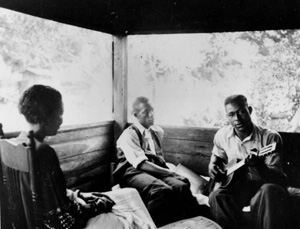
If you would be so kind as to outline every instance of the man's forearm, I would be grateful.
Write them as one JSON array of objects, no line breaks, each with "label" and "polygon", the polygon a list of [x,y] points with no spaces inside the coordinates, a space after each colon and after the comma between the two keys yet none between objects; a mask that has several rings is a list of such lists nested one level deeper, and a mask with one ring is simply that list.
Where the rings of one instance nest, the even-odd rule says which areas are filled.
[{"label": "man's forearm", "polygon": [[141,163],[141,165],[137,168],[152,175],[156,177],[157,176],[167,176],[172,174],[172,172],[168,169],[164,168],[154,164],[154,163],[147,161],[145,161]]}]

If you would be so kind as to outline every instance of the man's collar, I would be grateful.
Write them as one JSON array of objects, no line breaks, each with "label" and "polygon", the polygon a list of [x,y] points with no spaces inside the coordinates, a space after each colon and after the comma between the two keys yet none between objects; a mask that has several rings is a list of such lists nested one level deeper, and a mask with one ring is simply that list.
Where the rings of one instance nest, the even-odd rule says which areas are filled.
[{"label": "man's collar", "polygon": [[227,138],[230,138],[235,136],[234,127],[233,129],[232,125],[229,125],[227,134]]},{"label": "man's collar", "polygon": [[[258,136],[257,126],[253,123],[252,126],[253,124],[253,128],[252,133],[245,139],[253,140],[257,138]],[[231,138],[232,137],[237,136],[234,130],[234,129],[230,124],[229,130],[227,134],[227,138]]]},{"label": "man's collar", "polygon": [[[139,130],[142,135],[144,135],[146,128],[142,125],[141,125],[139,121],[136,120],[134,123],[134,124]],[[149,129],[151,128],[150,126]]]}]

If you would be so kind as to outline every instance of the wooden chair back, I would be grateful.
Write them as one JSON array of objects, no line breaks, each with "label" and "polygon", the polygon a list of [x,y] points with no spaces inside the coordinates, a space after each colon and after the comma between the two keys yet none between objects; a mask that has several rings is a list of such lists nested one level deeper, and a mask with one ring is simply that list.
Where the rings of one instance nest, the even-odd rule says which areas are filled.
[{"label": "wooden chair back", "polygon": [[[38,167],[39,159],[36,150],[34,137],[32,130],[29,133],[27,142],[23,142],[17,139],[1,139],[0,142],[1,164],[2,168],[2,181],[1,210],[1,224],[2,228],[7,228],[22,229],[26,228],[30,229],[39,228],[41,223],[41,218],[39,215],[39,204],[42,202],[38,199],[42,197],[39,194]],[[24,188],[27,184],[30,189],[29,195]]]}]

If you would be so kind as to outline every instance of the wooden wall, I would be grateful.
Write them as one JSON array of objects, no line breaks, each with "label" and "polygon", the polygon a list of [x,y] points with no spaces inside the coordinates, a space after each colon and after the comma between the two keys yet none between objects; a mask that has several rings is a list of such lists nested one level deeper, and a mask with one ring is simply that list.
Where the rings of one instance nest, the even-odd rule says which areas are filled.
[{"label": "wooden wall", "polygon": [[74,189],[78,188],[82,191],[105,191],[110,189],[110,170],[109,163],[114,152],[114,146],[113,144],[114,140],[113,121],[97,124],[72,127],[63,129],[55,136],[46,138],[46,142],[53,147],[56,151],[60,161],[62,169],[65,175],[67,186]]},{"label": "wooden wall", "polygon": [[164,152],[165,159],[170,162],[176,165],[180,163],[191,169],[198,174],[208,176],[208,165],[210,158],[211,152],[213,145],[213,138],[217,130],[217,129],[190,127],[162,126],[165,132],[164,139],[162,145]]},{"label": "wooden wall", "polygon": [[[163,144],[164,155],[167,161],[176,165],[180,163],[191,169],[198,174],[208,176],[207,171],[211,153],[213,146],[213,138],[217,130],[218,129],[211,129],[191,127],[162,126],[165,132]],[[300,187],[300,133],[290,133],[280,132],[283,140],[285,151],[283,159],[285,171],[288,177],[288,182],[290,186],[296,187]]]},{"label": "wooden wall", "polygon": [[[105,191],[111,189],[110,163],[114,158],[115,149],[114,140],[114,121],[109,121],[96,124],[70,127],[64,128],[55,136],[45,139],[56,151],[69,188],[78,188],[84,191]],[[165,132],[164,139],[162,145],[164,152],[165,159],[170,162],[176,165],[180,163],[191,169],[198,174],[208,176],[207,171],[213,145],[213,137],[218,129],[191,127],[162,126]],[[296,187],[300,187],[300,133],[288,133],[280,132],[283,139],[285,149],[284,160],[284,167],[288,177],[289,185]],[[5,134],[5,137],[13,137],[17,134]]]}]

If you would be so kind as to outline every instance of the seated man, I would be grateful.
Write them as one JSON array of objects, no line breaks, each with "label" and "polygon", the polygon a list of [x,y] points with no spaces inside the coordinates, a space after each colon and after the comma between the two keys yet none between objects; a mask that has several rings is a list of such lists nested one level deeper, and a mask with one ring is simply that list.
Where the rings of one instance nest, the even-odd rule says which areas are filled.
[{"label": "seated man", "polygon": [[137,189],[141,196],[149,212],[157,226],[161,226],[181,219],[199,215],[207,215],[208,211],[207,207],[198,205],[197,200],[193,197],[189,188],[189,183],[187,179],[169,170],[163,157],[161,146],[163,135],[163,130],[158,126],[154,125],[154,119],[153,108],[147,98],[143,97],[138,97],[133,104],[133,113],[137,121],[125,130],[117,141],[118,155],[118,164],[114,172],[114,177],[119,183],[121,187],[132,187]]},{"label": "seated man", "polygon": [[[278,228],[289,228],[287,225],[288,212],[286,206],[288,199],[288,194],[285,186],[286,180],[281,166],[282,142],[281,136],[276,132],[264,127],[256,126],[251,119],[252,107],[248,105],[246,97],[242,95],[233,95],[226,98],[225,103],[225,109],[228,120],[231,125],[226,126],[220,129],[216,134],[214,138],[214,146],[209,167],[209,173],[211,178],[216,181],[222,181],[226,176],[225,166],[224,165],[238,160],[245,161],[246,165],[235,171],[234,175],[230,183],[222,186],[212,192],[209,197],[209,202],[213,219],[225,229],[241,228],[243,223],[242,210],[244,206],[250,205],[251,209],[251,220],[253,228],[275,229]],[[260,149],[272,143],[276,143],[276,149],[265,156],[254,155],[250,152],[259,152]]]}]

